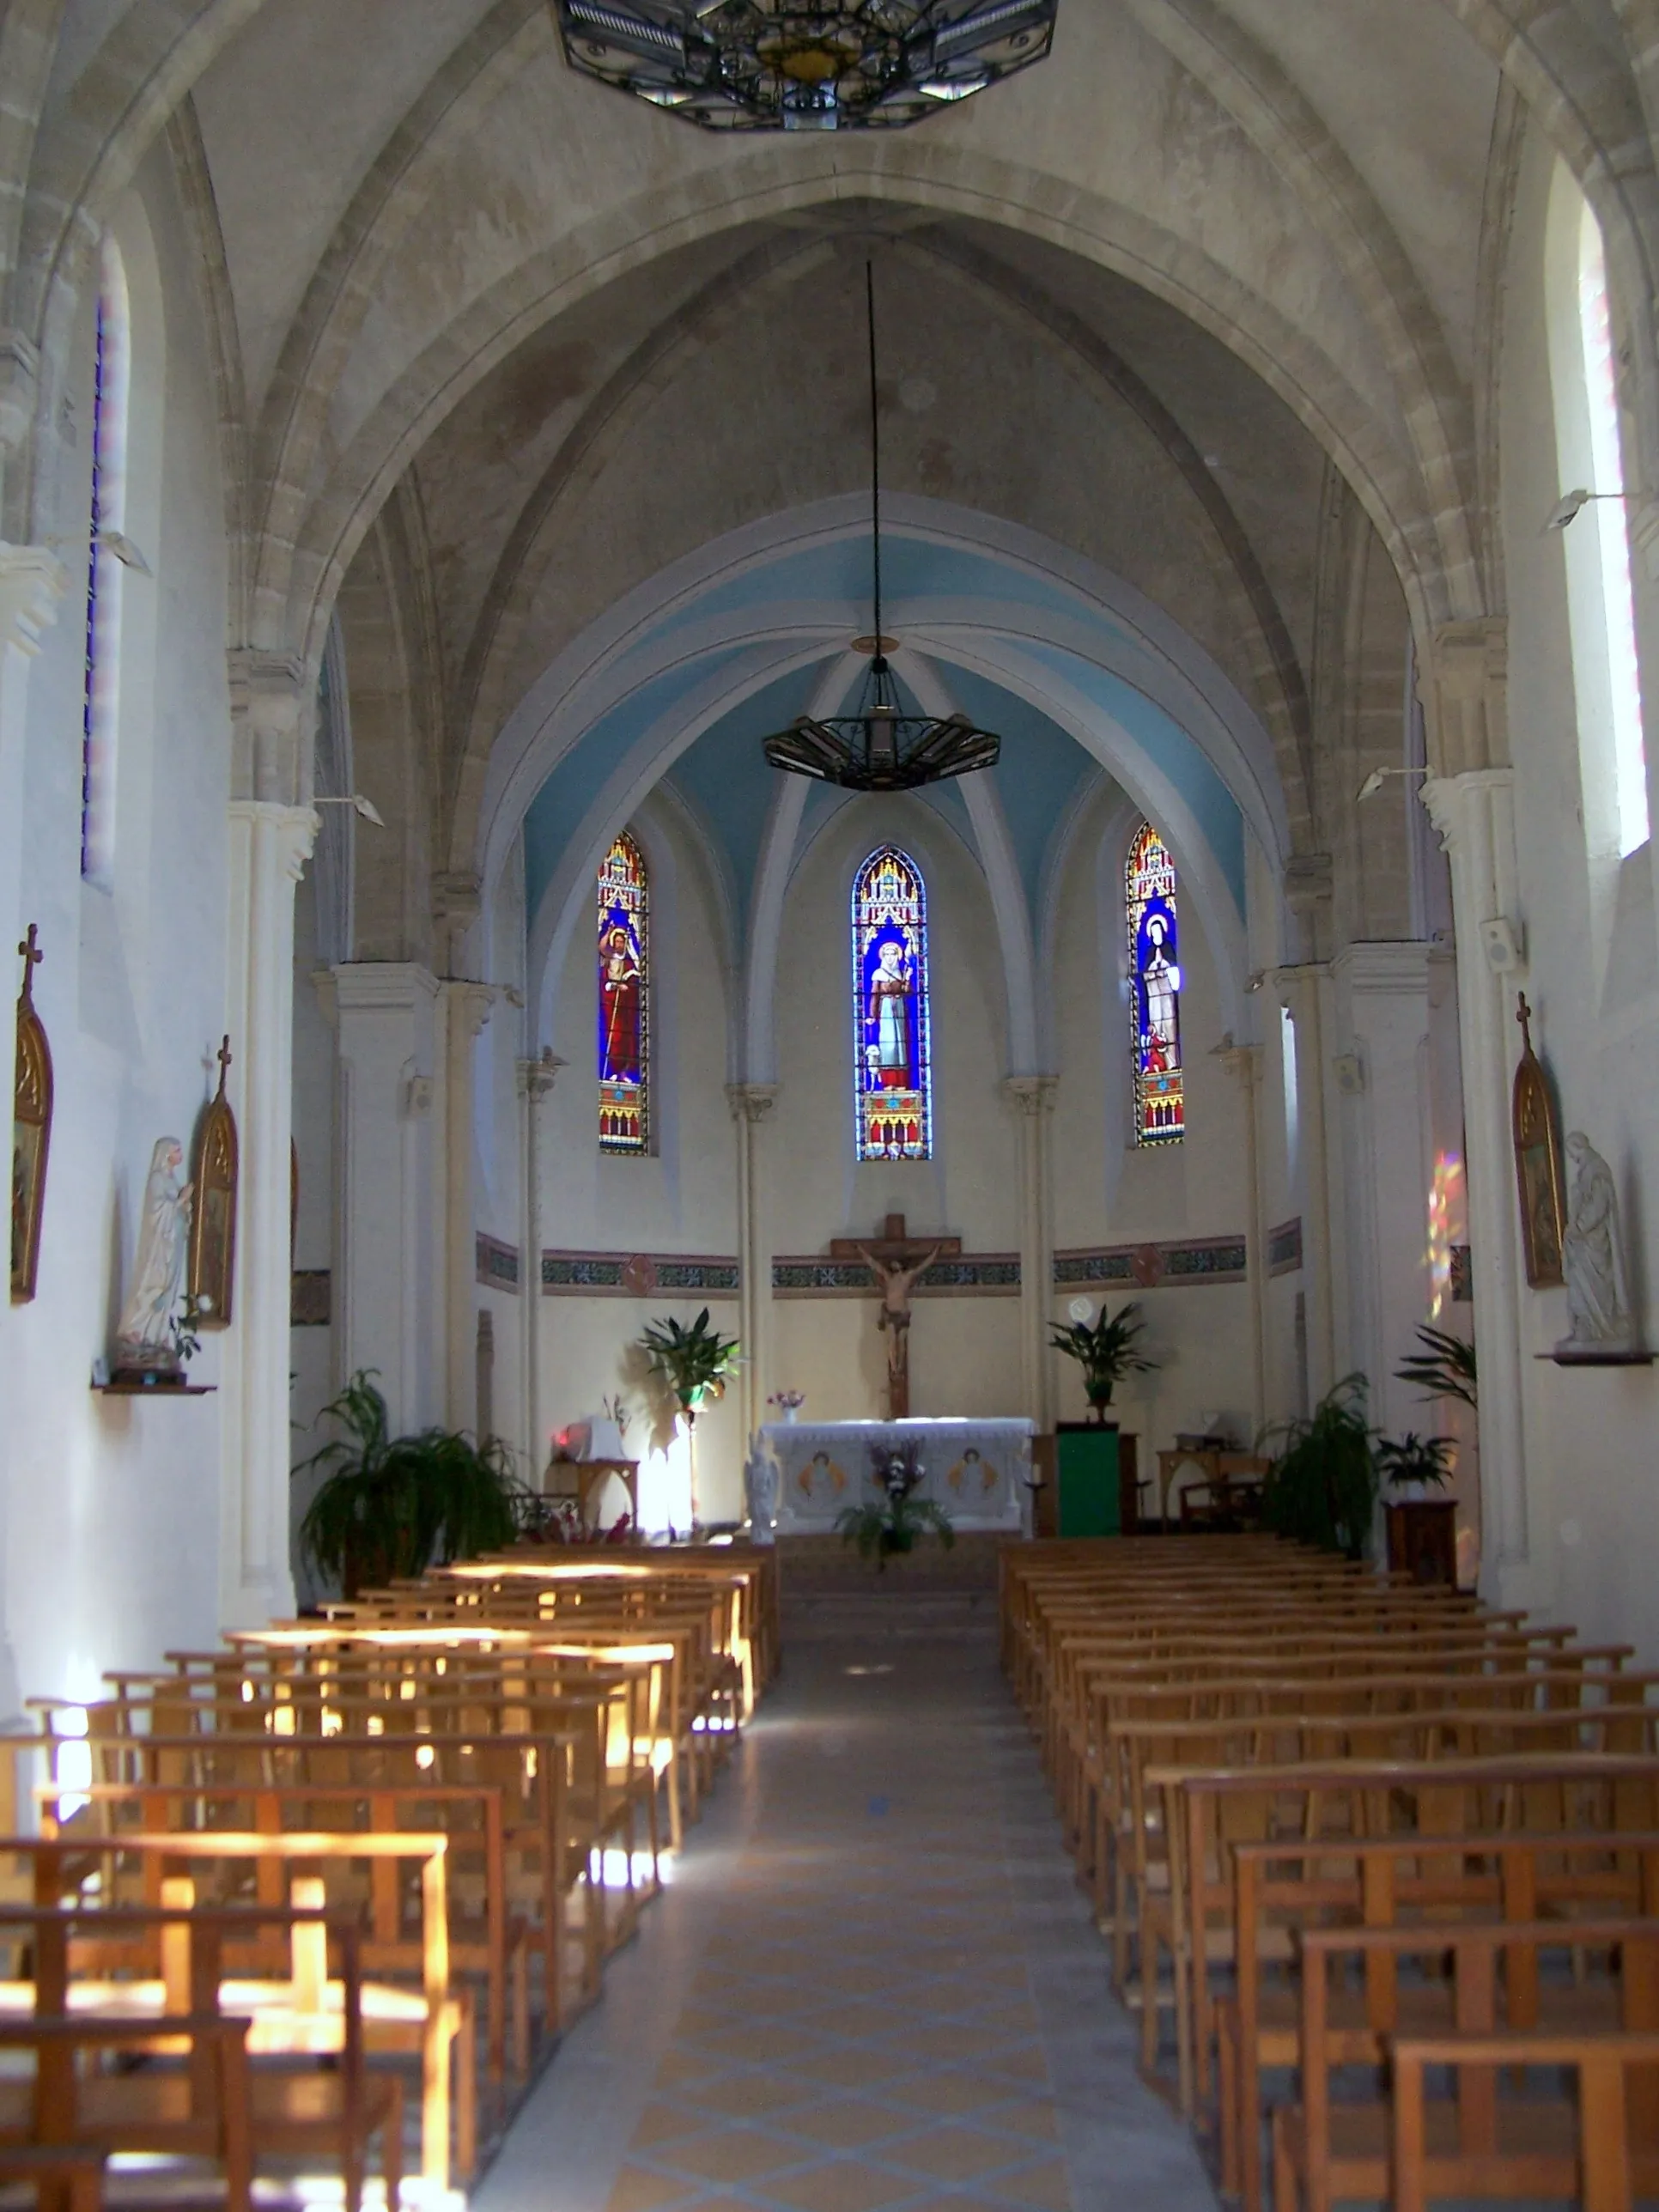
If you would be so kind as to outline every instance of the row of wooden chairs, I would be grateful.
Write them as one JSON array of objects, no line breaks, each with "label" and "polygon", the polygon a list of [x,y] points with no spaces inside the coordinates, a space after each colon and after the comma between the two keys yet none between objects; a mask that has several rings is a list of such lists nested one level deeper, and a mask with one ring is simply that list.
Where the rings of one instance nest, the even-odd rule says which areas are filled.
[{"label": "row of wooden chairs", "polygon": [[1471,1594],[1424,1590],[1265,1536],[1238,1534],[1009,1547],[1001,1562],[1003,1662],[1030,1721],[1124,2000],[1139,2012],[1142,2060],[1211,2146],[1222,2188],[1260,2212],[1270,2179],[1275,2212],[1376,2200],[1413,2208],[1462,2197],[1565,2198],[1611,2212],[1659,2185],[1659,1698],[1624,1646],[1587,1645],[1568,1628],[1484,1607]]},{"label": "row of wooden chairs", "polygon": [[117,2150],[214,2160],[236,2212],[249,2203],[256,2164],[273,2157],[337,2168],[356,2212],[374,2143],[390,2206],[401,2185],[405,2070],[416,2070],[422,2184],[441,2192],[475,2170],[482,2133],[501,2120],[550,2043],[601,1990],[606,1961],[630,1936],[778,1662],[776,1572],[769,1553],[737,1546],[614,1553],[592,1561],[531,1551],[439,1571],[307,1620],[235,1634],[219,1651],[171,1653],[160,1670],[116,1674],[90,1706],[36,1700],[38,1730],[0,1739],[0,2050],[30,2053],[32,2075],[0,2054],[0,2177],[27,2180],[52,2212],[91,2212],[106,2158]]}]

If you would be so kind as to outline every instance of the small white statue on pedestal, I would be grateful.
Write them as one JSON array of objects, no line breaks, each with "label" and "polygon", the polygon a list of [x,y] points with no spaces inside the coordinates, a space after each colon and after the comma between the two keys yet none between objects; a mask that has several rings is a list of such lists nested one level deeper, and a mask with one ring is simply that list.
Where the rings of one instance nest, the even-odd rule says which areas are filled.
[{"label": "small white statue on pedestal", "polygon": [[147,1181],[139,1239],[131,1285],[116,1329],[115,1357],[118,1372],[174,1374],[181,1364],[173,1340],[172,1324],[182,1287],[192,1199],[192,1185],[179,1179],[184,1159],[183,1147],[176,1138],[164,1137],[155,1143]]},{"label": "small white statue on pedestal", "polygon": [[781,1480],[779,1468],[758,1435],[751,1439],[750,1453],[744,1467],[744,1485],[750,1525],[750,1540],[760,1546],[775,1541],[774,1525],[779,1504]]},{"label": "small white statue on pedestal", "polygon": [[1628,1303],[1614,1182],[1610,1168],[1581,1131],[1569,1133],[1565,1147],[1571,1179],[1569,1217],[1563,1244],[1563,1267],[1572,1325],[1571,1334],[1556,1346],[1556,1356],[1569,1359],[1634,1351],[1636,1333]]}]

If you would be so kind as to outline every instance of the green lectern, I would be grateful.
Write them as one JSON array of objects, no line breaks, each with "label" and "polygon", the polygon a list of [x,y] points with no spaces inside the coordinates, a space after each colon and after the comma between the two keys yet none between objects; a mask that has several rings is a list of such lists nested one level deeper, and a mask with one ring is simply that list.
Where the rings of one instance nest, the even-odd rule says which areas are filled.
[{"label": "green lectern", "polygon": [[1058,1534],[1062,1538],[1117,1535],[1122,1528],[1120,1471],[1120,1434],[1116,1424],[1057,1423]]}]

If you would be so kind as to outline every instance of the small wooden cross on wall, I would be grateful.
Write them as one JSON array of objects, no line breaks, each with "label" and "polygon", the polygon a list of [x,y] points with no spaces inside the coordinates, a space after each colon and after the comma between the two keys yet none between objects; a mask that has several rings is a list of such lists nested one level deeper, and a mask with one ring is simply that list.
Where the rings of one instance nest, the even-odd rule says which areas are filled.
[{"label": "small wooden cross on wall", "polygon": [[831,1259],[848,1261],[861,1259],[866,1252],[882,1261],[896,1261],[902,1266],[912,1265],[936,1246],[940,1257],[956,1257],[962,1252],[960,1237],[916,1237],[907,1235],[906,1218],[902,1212],[885,1215],[881,1235],[867,1238],[832,1238],[830,1249]]},{"label": "small wooden cross on wall", "polygon": [[225,1033],[222,1038],[222,1046],[216,1056],[220,1068],[218,1091],[218,1097],[224,1097],[226,1091],[228,1072],[234,1057],[230,1050],[228,1034]]},{"label": "small wooden cross on wall", "polygon": [[20,998],[23,1006],[32,1006],[33,969],[44,962],[44,955],[38,948],[38,925],[32,923],[28,926],[26,939],[19,943],[17,950],[25,963]]}]

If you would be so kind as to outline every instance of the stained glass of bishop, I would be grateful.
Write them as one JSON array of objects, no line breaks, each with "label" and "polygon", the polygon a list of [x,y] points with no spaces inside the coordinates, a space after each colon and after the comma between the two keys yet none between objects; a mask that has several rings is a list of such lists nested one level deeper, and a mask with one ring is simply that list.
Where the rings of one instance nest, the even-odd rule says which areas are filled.
[{"label": "stained glass of bishop", "polygon": [[625,832],[613,841],[598,877],[598,969],[597,988],[599,1140],[602,1152],[641,1154],[649,1150],[648,1025],[649,990],[647,877],[643,855]]},{"label": "stained glass of bishop", "polygon": [[921,872],[910,857],[894,847],[883,847],[868,856],[854,878],[852,902],[857,1155],[860,1159],[926,1160],[932,1156],[932,1112],[925,890]]},{"label": "stained glass of bishop", "polygon": [[1176,870],[1166,848],[1151,823],[1143,823],[1131,843],[1124,872],[1134,1078],[1135,1136],[1138,1146],[1179,1142],[1184,1135],[1184,1104],[1180,1030],[1180,970]]}]

